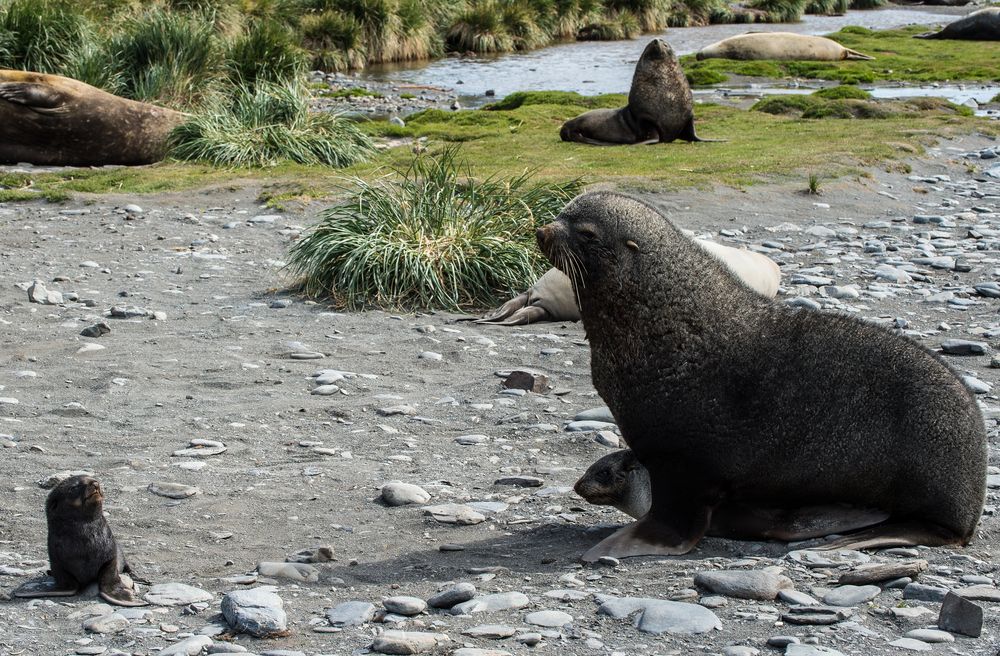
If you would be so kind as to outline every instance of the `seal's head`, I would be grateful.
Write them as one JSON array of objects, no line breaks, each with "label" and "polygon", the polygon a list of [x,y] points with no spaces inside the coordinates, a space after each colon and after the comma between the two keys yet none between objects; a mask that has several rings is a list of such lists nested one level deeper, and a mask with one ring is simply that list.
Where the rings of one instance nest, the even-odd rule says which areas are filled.
[{"label": "seal's head", "polygon": [[610,505],[638,519],[647,513],[650,505],[650,492],[648,471],[642,465],[631,450],[622,450],[607,455],[597,460],[575,484],[574,491],[590,503],[596,505]]},{"label": "seal's head", "polygon": [[66,479],[60,482],[49,494],[46,503],[46,516],[51,521],[57,519],[61,520],[74,519],[89,521],[101,515],[103,508],[104,495],[100,483],[90,476],[78,475]]},{"label": "seal's head", "polygon": [[670,45],[662,39],[656,38],[651,41],[645,48],[641,56],[640,60],[655,60],[666,59],[675,57],[675,53]]}]

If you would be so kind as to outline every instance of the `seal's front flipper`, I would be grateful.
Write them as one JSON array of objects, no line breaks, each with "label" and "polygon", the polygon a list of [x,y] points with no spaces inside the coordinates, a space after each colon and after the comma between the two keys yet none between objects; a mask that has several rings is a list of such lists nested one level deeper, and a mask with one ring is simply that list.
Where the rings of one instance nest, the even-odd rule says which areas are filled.
[{"label": "seal's front flipper", "polygon": [[703,537],[709,526],[711,515],[711,507],[705,506],[696,510],[693,516],[684,518],[685,530],[679,531],[676,524],[670,520],[678,517],[655,517],[652,512],[641,519],[620,529],[584,553],[580,558],[585,562],[595,562],[604,555],[616,558],[644,556],[681,555],[688,553]]},{"label": "seal's front flipper", "polygon": [[685,126],[678,134],[676,138],[690,142],[724,142],[729,141],[724,139],[703,139],[697,136],[694,126],[694,120],[692,116]]},{"label": "seal's front flipper", "polygon": [[53,577],[46,577],[46,578],[29,581],[16,588],[12,593],[14,597],[25,598],[62,597],[78,595],[79,589],[77,586],[67,583],[59,584]]},{"label": "seal's front flipper", "polygon": [[507,319],[527,305],[529,296],[528,292],[526,291],[511,299],[498,308],[488,313],[474,322],[487,324],[494,323],[499,323]]},{"label": "seal's front flipper", "polygon": [[108,562],[101,568],[98,581],[100,597],[115,605],[131,607],[149,605],[146,601],[139,598],[131,579],[121,574],[117,558]]},{"label": "seal's front flipper", "polygon": [[62,93],[56,91],[49,85],[26,82],[2,82],[0,86],[0,99],[25,106],[39,112],[48,114],[68,111],[65,105],[65,98]]},{"label": "seal's front flipper", "polygon": [[859,532],[843,536],[812,548],[816,550],[835,550],[848,549],[852,550],[873,549],[880,549],[894,547],[925,546],[931,547],[953,545],[964,545],[966,541],[952,532],[936,525],[914,521],[891,523],[875,526]]}]

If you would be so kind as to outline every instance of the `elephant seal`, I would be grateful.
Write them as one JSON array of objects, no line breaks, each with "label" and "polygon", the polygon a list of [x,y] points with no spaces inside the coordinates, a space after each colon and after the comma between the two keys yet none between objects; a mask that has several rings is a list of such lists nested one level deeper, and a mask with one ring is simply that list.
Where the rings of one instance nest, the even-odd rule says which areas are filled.
[{"label": "elephant seal", "polygon": [[[577,196],[553,222],[536,231],[540,249],[572,280],[591,347],[592,379],[635,457],[649,471],[651,504],[646,516],[611,535],[583,554],[587,562],[606,556],[672,555],[689,552],[709,530],[715,508],[741,506],[768,508],[847,507],[878,511],[885,519],[831,544],[841,549],[910,545],[966,545],[972,537],[985,499],[987,444],[982,416],[971,392],[947,365],[915,342],[860,319],[779,305],[750,289],[695,244],[653,207],[626,195],[604,192]],[[742,537],[766,536],[771,526],[766,512],[756,528],[752,516],[741,528]]]},{"label": "elephant seal", "polygon": [[[501,325],[520,325],[543,321],[579,321],[580,315],[570,279],[556,268],[552,268],[527,290],[476,321],[476,323]],[[720,260],[735,274],[761,294],[773,298],[778,290],[780,279],[780,270],[777,264],[765,255],[704,240],[694,240],[710,254]]]},{"label": "elephant seal", "polygon": [[976,40],[981,41],[1000,40],[1000,7],[988,7],[970,13],[964,17],[949,24],[939,31],[917,35],[916,38],[935,39]]},{"label": "elephant seal", "polygon": [[48,528],[48,548],[51,578],[27,583],[14,591],[13,596],[26,598],[74,596],[90,583],[97,581],[100,596],[110,603],[123,606],[143,606],[147,604],[138,597],[131,579],[122,576],[131,570],[103,514],[103,491],[98,481],[88,476],[74,476],[61,481],[50,493],[46,501],[46,513]]},{"label": "elephant seal", "polygon": [[853,60],[871,60],[875,58],[847,48],[832,40],[824,37],[782,32],[752,32],[727,38],[703,48],[696,53],[696,59],[721,58],[739,60],[805,60],[828,61]]},{"label": "elephant seal", "polygon": [[110,164],[131,165],[149,164],[161,160],[167,151],[167,139],[171,130],[185,120],[186,115],[180,112],[118,97],[84,83],[62,76],[11,70],[0,70],[0,163],[9,164],[24,162],[41,165],[97,166]]},{"label": "elephant seal", "polygon": [[691,142],[706,141],[697,136],[694,129],[693,98],[687,79],[671,46],[658,37],[647,44],[636,66],[629,93],[627,106],[618,110],[602,109],[589,111],[566,122],[560,129],[561,140],[603,145],[653,143],[666,143],[679,139]]}]

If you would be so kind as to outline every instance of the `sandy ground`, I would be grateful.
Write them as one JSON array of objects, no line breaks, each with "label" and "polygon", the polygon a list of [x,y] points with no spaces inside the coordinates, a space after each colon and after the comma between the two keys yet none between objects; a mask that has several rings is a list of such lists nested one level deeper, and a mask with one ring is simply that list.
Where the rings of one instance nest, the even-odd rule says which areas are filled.
[{"label": "sandy ground", "polygon": [[[597,616],[593,599],[563,603],[542,593],[575,585],[560,577],[573,576],[585,591],[662,598],[689,598],[694,572],[709,568],[785,566],[801,591],[825,579],[781,559],[786,546],[709,539],[686,558],[629,560],[616,568],[580,568],[578,556],[624,516],[613,510],[588,506],[567,490],[587,466],[609,450],[586,435],[560,430],[577,412],[604,405],[591,386],[588,345],[578,324],[540,324],[522,328],[478,326],[448,314],[345,313],[278,292],[289,282],[280,271],[290,243],[320,208],[312,207],[253,223],[247,220],[272,213],[257,206],[253,187],[137,197],[90,196],[59,205],[36,203],[0,205],[0,336],[0,567],[0,593],[8,592],[46,564],[44,490],[36,482],[62,469],[93,471],[106,486],[108,519],[131,561],[154,583],[185,582],[215,594],[207,608],[152,607],[152,613],[116,635],[88,635],[70,615],[95,600],[86,596],[51,602],[0,601],[0,654],[134,653],[150,654],[187,633],[198,633],[218,611],[221,594],[244,586],[225,579],[254,573],[258,561],[280,561],[301,548],[330,544],[338,560],[320,566],[319,583],[274,582],[289,614],[289,636],[272,640],[234,639],[254,653],[281,648],[313,654],[357,654],[383,626],[376,623],[335,633],[316,632],[328,608],[346,600],[378,601],[395,593],[427,598],[447,581],[473,581],[482,592],[523,591],[537,608],[564,609],[577,619],[571,627],[549,635],[537,646],[464,637],[460,631],[483,622],[525,627],[522,610],[475,617],[424,614],[403,627],[449,634],[447,652],[464,644],[522,654],[668,654],[721,653],[726,645],[746,644],[767,652],[766,637],[783,634],[811,637],[848,655],[905,653],[887,644],[912,627],[934,625],[939,604],[925,603],[935,613],[912,625],[884,614],[900,602],[900,591],[887,591],[855,612],[854,620],[867,629],[783,626],[776,616],[787,604],[733,599],[717,612],[723,629],[701,636],[641,634],[626,621]],[[907,176],[946,174],[956,181],[983,177],[958,154],[992,144],[985,138],[971,137],[941,145],[906,173],[872,170],[870,176],[825,183],[820,197],[801,193],[805,181],[739,190],[685,191],[656,198],[679,225],[701,232],[740,231],[724,242],[751,245],[786,238],[785,273],[817,263],[834,271],[838,284],[872,285],[871,261],[830,260],[834,247],[806,249],[820,239],[801,232],[767,231],[778,224],[861,228],[864,222],[902,218],[907,225],[919,214],[953,214],[998,201],[966,198]],[[974,328],[995,325],[999,300],[985,299],[965,310],[922,302],[906,289],[891,299],[865,295],[853,304],[862,317],[905,317],[932,348],[948,337],[986,340]],[[377,501],[379,485],[393,479],[421,485],[438,501],[503,501],[510,506],[474,526],[439,525],[414,506],[388,508]],[[930,581],[955,582],[962,573],[993,576],[1000,554],[996,520],[988,516],[968,549],[919,549],[931,563]],[[975,251],[971,273],[935,272],[918,288],[967,290],[970,284],[996,278],[997,250]],[[986,602],[984,637],[928,647],[935,653],[994,654],[1000,641],[1000,607]],[[546,395],[504,396],[497,373],[527,367],[550,375],[555,389]],[[179,466],[198,459],[171,456],[197,438],[223,441],[228,448],[195,471]],[[322,368],[370,375],[344,380],[335,396],[312,396],[309,375]],[[94,306],[68,301],[56,307],[29,303],[23,284],[36,280]],[[988,355],[951,360],[988,383],[1000,382]],[[158,481],[196,486],[201,493],[183,500],[166,499],[146,489]],[[496,486],[493,481],[509,473],[539,476],[546,491]],[[163,313],[159,318],[108,318],[113,305]],[[78,333],[103,320],[112,332],[96,340]],[[454,438],[472,433],[488,436],[483,444],[462,447]],[[382,416],[380,408],[410,405],[416,414]],[[322,360],[293,360],[291,352],[320,351]],[[120,209],[131,202],[143,208],[137,216]],[[417,358],[425,350],[444,356],[438,361]],[[968,220],[951,233],[964,240]],[[104,349],[80,353],[81,346],[97,343]],[[462,551],[440,551],[443,544],[463,545]],[[991,392],[984,404],[1000,406]]]}]

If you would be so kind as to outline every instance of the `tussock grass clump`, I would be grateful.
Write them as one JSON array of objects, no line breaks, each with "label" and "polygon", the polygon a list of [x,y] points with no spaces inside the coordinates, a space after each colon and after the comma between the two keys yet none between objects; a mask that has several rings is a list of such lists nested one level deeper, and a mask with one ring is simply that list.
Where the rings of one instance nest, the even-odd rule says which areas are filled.
[{"label": "tussock grass clump", "polygon": [[251,25],[246,33],[236,38],[228,44],[225,54],[225,66],[228,78],[235,85],[252,86],[259,81],[278,84],[293,82],[306,71],[306,54],[295,42],[295,37],[287,27],[271,21],[258,21]]},{"label": "tussock grass clump", "polygon": [[766,16],[768,22],[794,22],[800,20],[804,12],[807,0],[752,0],[746,4],[750,8],[763,12]]},{"label": "tussock grass clump", "polygon": [[498,101],[485,106],[483,109],[491,111],[500,111],[511,110],[528,105],[571,105],[591,108],[614,107],[621,106],[627,100],[622,94],[611,94],[599,96],[585,96],[576,92],[554,91],[518,91],[510,94]]},{"label": "tussock grass clump", "polygon": [[638,17],[630,11],[623,11],[614,15],[601,17],[580,27],[577,36],[578,40],[591,40],[595,41],[632,39],[640,35],[642,31]]},{"label": "tussock grass clump", "polygon": [[460,13],[455,22],[448,31],[445,38],[449,50],[464,52],[488,53],[493,52],[506,52],[514,49],[514,39],[503,22],[500,8],[496,2],[486,1],[472,6]]},{"label": "tussock grass clump", "polygon": [[751,110],[776,115],[798,115],[819,105],[825,104],[825,101],[813,95],[789,95],[769,96],[752,105]]},{"label": "tussock grass clump", "polygon": [[888,0],[851,0],[850,5],[850,9],[862,10],[873,9],[882,7],[888,4]]},{"label": "tussock grass clump", "polygon": [[844,15],[849,8],[850,4],[850,0],[808,0],[804,10],[805,14],[832,15]]},{"label": "tussock grass clump", "polygon": [[934,115],[947,115],[970,116],[974,114],[971,109],[937,98],[915,98],[895,102],[870,100],[869,96],[859,97],[849,93],[842,96],[821,96],[818,92],[810,95],[794,95],[770,96],[756,103],[750,110],[777,115],[799,116],[804,119],[896,119]]},{"label": "tussock grass clump", "polygon": [[834,87],[825,88],[816,91],[811,95],[826,99],[858,99],[865,100],[871,98],[870,93],[853,85],[844,84]]},{"label": "tussock grass clump", "polygon": [[367,180],[354,177],[346,188],[347,199],[321,213],[319,221],[291,249],[288,268],[301,278],[302,291],[311,296],[332,298],[338,305],[354,310],[368,307],[443,308],[452,310],[493,305],[496,301],[531,284],[544,267],[543,258],[534,243],[534,230],[555,216],[580,188],[579,182],[555,183],[533,183],[528,172],[512,178],[493,176],[481,181],[473,178],[467,164],[457,161],[456,151],[450,149],[437,156],[424,155],[413,160],[408,169],[395,171],[396,176]]},{"label": "tussock grass clump", "polygon": [[217,166],[232,167],[265,167],[288,161],[303,164],[343,167],[364,161],[375,152],[373,143],[354,123],[343,117],[332,113],[309,113],[307,94],[297,87],[259,83],[252,87],[237,87],[231,95],[215,97],[198,113],[174,130],[171,136],[171,156],[179,159],[204,161]]},{"label": "tussock grass clump", "polygon": [[81,48],[92,42],[96,34],[93,26],[84,14],[66,0],[12,0],[8,3],[0,3],[0,68],[19,69],[62,75],[78,56]]}]

